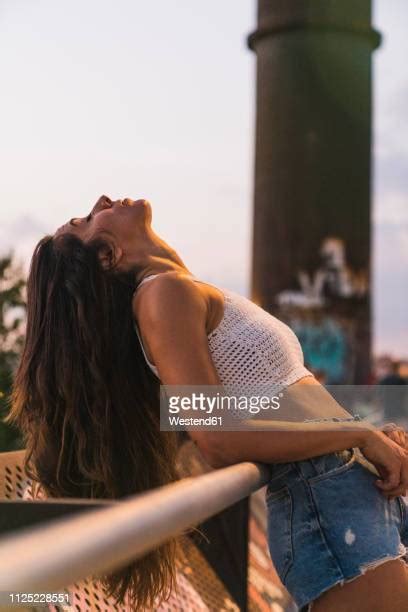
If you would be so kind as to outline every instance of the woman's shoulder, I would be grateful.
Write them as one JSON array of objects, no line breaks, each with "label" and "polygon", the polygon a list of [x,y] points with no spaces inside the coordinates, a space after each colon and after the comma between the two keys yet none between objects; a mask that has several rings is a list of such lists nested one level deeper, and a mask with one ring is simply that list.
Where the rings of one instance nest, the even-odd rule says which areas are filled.
[{"label": "woman's shoulder", "polygon": [[138,321],[145,321],[151,324],[165,320],[172,317],[178,317],[183,314],[190,312],[197,314],[206,311],[206,304],[202,293],[195,282],[194,276],[185,273],[176,271],[174,272],[168,272],[155,275],[136,290],[132,300],[133,313]]}]

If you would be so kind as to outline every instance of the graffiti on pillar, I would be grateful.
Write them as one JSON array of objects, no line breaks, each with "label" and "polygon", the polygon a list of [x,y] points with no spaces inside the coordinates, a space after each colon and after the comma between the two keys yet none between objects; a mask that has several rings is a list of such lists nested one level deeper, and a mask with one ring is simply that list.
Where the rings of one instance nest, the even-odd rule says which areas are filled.
[{"label": "graffiti on pillar", "polygon": [[367,294],[368,288],[367,273],[354,271],[347,265],[346,250],[344,241],[336,237],[327,237],[322,242],[319,252],[321,263],[315,272],[310,274],[302,269],[297,272],[297,280],[300,288],[296,290],[284,290],[277,295],[277,303],[281,306],[289,305],[304,308],[323,308],[331,298],[362,298]]},{"label": "graffiti on pillar", "polygon": [[298,319],[290,322],[291,327],[299,338],[303,351],[306,366],[315,373],[319,373],[322,381],[327,384],[340,384],[349,377],[350,361],[350,344],[348,334],[346,328],[339,322],[335,319],[330,317],[325,317],[319,321],[309,320],[302,320]]}]

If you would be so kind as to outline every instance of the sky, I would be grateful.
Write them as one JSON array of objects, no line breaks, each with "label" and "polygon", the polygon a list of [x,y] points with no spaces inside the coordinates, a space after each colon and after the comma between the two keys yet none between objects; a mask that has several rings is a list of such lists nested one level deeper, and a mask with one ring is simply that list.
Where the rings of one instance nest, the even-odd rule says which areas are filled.
[{"label": "sky", "polygon": [[[16,256],[27,264],[35,242],[71,217],[85,215],[103,192],[113,198],[146,196],[153,204],[153,228],[174,247],[197,277],[247,295],[249,291],[255,108],[255,57],[246,47],[246,35],[256,28],[256,0],[178,0],[172,3],[167,0],[0,0],[0,254],[13,247]],[[406,29],[408,6],[404,0],[375,0],[374,24],[384,35],[383,45],[374,55],[374,172],[373,197],[374,241],[374,332],[376,352],[389,351],[397,355],[408,355],[408,205],[408,79],[403,58],[407,54]]]}]

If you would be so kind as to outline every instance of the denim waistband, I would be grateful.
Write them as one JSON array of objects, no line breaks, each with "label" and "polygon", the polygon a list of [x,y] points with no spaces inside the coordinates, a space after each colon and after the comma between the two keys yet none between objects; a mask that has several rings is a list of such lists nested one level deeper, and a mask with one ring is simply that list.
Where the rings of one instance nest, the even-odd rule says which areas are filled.
[{"label": "denim waistband", "polygon": [[[296,478],[312,478],[341,467],[354,459],[359,460],[358,453],[353,449],[346,449],[313,457],[308,459],[292,462],[271,464],[271,479],[283,477],[290,478],[290,473]],[[362,421],[362,418],[358,415],[342,418],[338,417],[331,417],[317,418],[305,420],[305,422],[339,422]]]}]

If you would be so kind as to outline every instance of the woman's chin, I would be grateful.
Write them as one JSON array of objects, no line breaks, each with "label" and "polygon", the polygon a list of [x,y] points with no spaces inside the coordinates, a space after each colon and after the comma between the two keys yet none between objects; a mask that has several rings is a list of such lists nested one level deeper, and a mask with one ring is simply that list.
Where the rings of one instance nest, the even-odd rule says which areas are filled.
[{"label": "woman's chin", "polygon": [[129,198],[125,198],[122,202],[122,206],[129,209],[129,212],[132,212],[138,215],[141,214],[150,220],[152,215],[152,210],[150,202],[146,199],[142,198],[141,199],[133,200]]},{"label": "woman's chin", "polygon": [[140,199],[135,202],[135,205],[139,206],[143,209],[146,220],[150,223],[152,219],[152,206],[149,200],[145,199]]},{"label": "woman's chin", "polygon": [[146,199],[142,198],[135,200],[132,199],[127,197],[122,200],[120,200],[121,206],[126,207],[130,207],[145,206],[150,203]]}]

